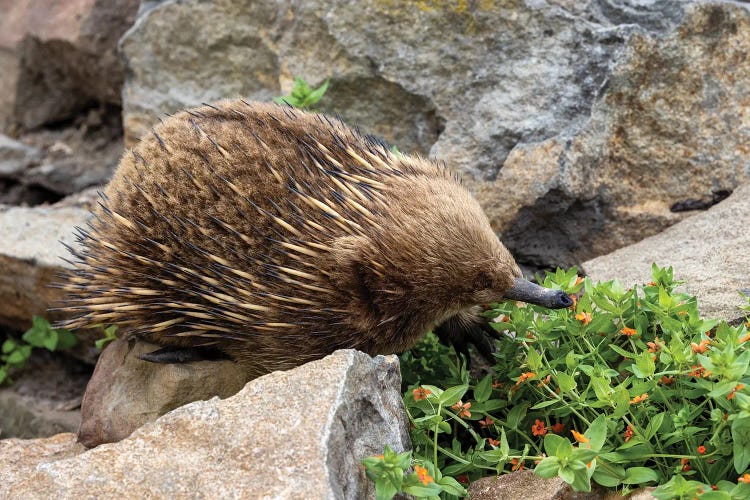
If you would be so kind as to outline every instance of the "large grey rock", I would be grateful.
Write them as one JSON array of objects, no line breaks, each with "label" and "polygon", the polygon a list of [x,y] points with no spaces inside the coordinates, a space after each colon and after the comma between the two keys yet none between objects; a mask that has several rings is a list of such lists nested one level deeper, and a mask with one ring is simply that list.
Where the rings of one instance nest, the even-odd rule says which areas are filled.
[{"label": "large grey rock", "polygon": [[[37,315],[53,320],[62,319],[48,308],[58,305],[63,296],[62,290],[49,286],[58,280],[57,276],[70,266],[62,259],[69,254],[62,244],[75,245],[75,226],[85,227],[89,213],[87,209],[77,205],[24,208],[0,205],[0,288],[0,324],[19,331],[30,328],[32,316]],[[101,332],[80,331],[79,342],[72,352],[79,358],[93,363],[98,353],[94,345],[94,339],[102,336]]]},{"label": "large grey rock", "polygon": [[686,216],[669,210],[673,205],[690,200],[704,202],[750,178],[750,128],[747,123],[750,86],[750,12],[738,3],[676,1],[634,2],[628,0],[492,2],[359,2],[314,0],[306,2],[233,0],[214,2],[165,0],[146,12],[120,42],[128,69],[123,98],[126,140],[130,144],[164,113],[209,100],[240,95],[261,101],[289,90],[294,76],[302,75],[314,85],[330,77],[330,90],[321,103],[323,110],[340,112],[347,121],[384,136],[404,151],[428,152],[462,173],[486,210],[493,225],[522,262],[541,265],[577,263],[653,235]]},{"label": "large grey rock", "polygon": [[41,152],[37,149],[24,144],[0,133],[0,178],[11,178],[17,176],[27,168],[37,162],[41,156]]},{"label": "large grey rock", "polygon": [[98,359],[94,373],[86,388],[81,408],[82,416],[80,428],[78,432],[79,441],[87,447],[94,447],[100,444],[119,441],[130,435],[134,430],[168,412],[193,401],[209,399],[214,396],[225,398],[236,394],[251,378],[234,362],[227,360],[205,361],[177,364],[161,364],[142,361],[138,356],[155,350],[159,347],[143,342],[129,342],[119,339],[108,344]]},{"label": "large grey rock", "polygon": [[81,420],[80,403],[90,373],[73,360],[67,359],[38,349],[34,351],[21,371],[11,371],[11,383],[0,387],[0,437],[5,438],[11,437],[30,438],[46,437],[63,432],[75,432],[78,428]]},{"label": "large grey rock", "polygon": [[486,477],[473,482],[469,487],[468,496],[471,500],[515,500],[519,499],[530,500],[626,500],[651,500],[655,498],[651,493],[654,488],[640,488],[623,497],[619,492],[608,491],[593,484],[592,492],[576,492],[559,477],[547,479],[540,478],[531,471],[524,470],[495,477]]},{"label": "large grey rock", "polygon": [[[374,493],[359,462],[361,458],[381,452],[385,444],[400,452],[409,446],[406,416],[402,405],[398,362],[395,356],[371,358],[355,351],[338,351],[332,355],[287,372],[275,372],[250,382],[238,394],[227,399],[195,402],[175,410],[138,430],[125,440],[80,453],[69,434],[30,443],[16,440],[0,441],[0,463],[7,464],[0,471],[0,497],[27,498],[86,498],[91,497],[164,498],[366,498]],[[59,459],[51,453],[57,453],[65,458]]]},{"label": "large grey rock", "polygon": [[100,1],[96,0],[0,0],[0,131],[15,125],[31,128],[67,118],[93,101],[119,103],[123,72],[116,50],[117,40],[132,23],[139,6],[139,0]]},{"label": "large grey rock", "polygon": [[731,321],[743,317],[743,312],[737,308],[747,304],[738,292],[750,293],[750,184],[746,184],[736,190],[732,196],[705,212],[689,218],[669,228],[662,233],[604,256],[583,263],[583,271],[595,281],[618,279],[625,285],[642,284],[651,281],[651,263],[655,262],[661,266],[673,266],[676,279],[685,280],[684,290],[697,296],[699,309],[704,316]]}]

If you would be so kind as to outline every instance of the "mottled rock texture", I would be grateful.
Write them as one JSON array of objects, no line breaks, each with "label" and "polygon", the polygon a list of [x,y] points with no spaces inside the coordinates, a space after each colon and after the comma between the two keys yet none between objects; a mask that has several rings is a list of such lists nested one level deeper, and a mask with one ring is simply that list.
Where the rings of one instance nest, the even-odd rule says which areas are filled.
[{"label": "mottled rock texture", "polygon": [[651,500],[655,498],[650,491],[654,488],[641,488],[625,496],[599,488],[595,485],[591,492],[576,492],[567,484],[559,478],[544,479],[537,476],[531,471],[526,470],[495,477],[485,477],[470,484],[468,497],[472,500],[619,500]]},{"label": "mottled rock texture", "polygon": [[116,52],[116,42],[133,21],[139,5],[139,0],[0,0],[0,131],[15,127],[30,128],[65,119],[92,102],[120,103],[123,68]]},{"label": "mottled rock texture", "polygon": [[740,310],[739,306],[748,305],[739,293],[750,294],[750,183],[739,188],[727,199],[705,212],[689,218],[652,237],[604,256],[583,263],[583,270],[595,281],[618,279],[627,286],[651,282],[651,263],[655,262],[661,266],[673,266],[676,279],[685,280],[684,290],[698,297],[698,307],[702,314],[708,317],[734,321],[749,314]]},{"label": "mottled rock texture", "polygon": [[140,360],[138,355],[156,350],[158,346],[140,342],[129,342],[119,339],[110,343],[100,355],[93,375],[87,386],[81,407],[82,413],[81,425],[78,433],[79,441],[90,448],[103,443],[120,441],[131,434],[137,428],[174,409],[194,401],[206,400],[216,396],[225,398],[235,394],[251,379],[233,362],[228,360],[195,362],[178,364],[158,364]]},{"label": "mottled rock texture", "polygon": [[355,351],[339,351],[330,356],[286,372],[276,372],[252,381],[236,395],[224,400],[216,398],[184,406],[139,429],[123,441],[104,445],[82,453],[69,433],[44,440],[28,441],[10,440],[0,442],[0,497],[25,498],[300,498],[366,498],[375,496],[358,460],[366,456],[381,452],[385,444],[400,452],[409,446],[406,417],[401,400],[398,362],[394,356],[371,358]]},{"label": "mottled rock texture", "polygon": [[126,141],[131,143],[163,113],[215,99],[240,95],[261,101],[288,91],[298,74],[314,84],[331,77],[330,90],[321,103],[323,111],[341,112],[345,120],[381,135],[404,150],[431,154],[460,172],[483,205],[496,229],[522,263],[541,265],[577,263],[655,234],[687,215],[669,210],[684,201],[706,202],[750,178],[750,63],[750,11],[738,3],[674,1],[634,2],[623,0],[498,2],[397,2],[384,0],[284,2],[234,0],[211,2],[166,0],[145,11],[121,43],[128,70],[123,94]]}]

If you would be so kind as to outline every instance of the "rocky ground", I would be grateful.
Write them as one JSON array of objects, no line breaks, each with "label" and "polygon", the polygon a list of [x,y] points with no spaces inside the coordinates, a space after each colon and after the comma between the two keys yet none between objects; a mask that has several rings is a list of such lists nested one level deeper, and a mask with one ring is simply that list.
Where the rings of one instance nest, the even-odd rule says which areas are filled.
[{"label": "rocky ground", "polygon": [[[651,262],[673,266],[706,315],[738,322],[743,293],[750,292],[748,249],[750,160],[750,9],[741,2],[697,1],[630,2],[626,0],[493,2],[272,1],[124,0],[23,1],[0,0],[0,328],[0,339],[25,331],[34,314],[43,314],[61,295],[47,285],[66,267],[63,243],[74,244],[73,228],[84,225],[98,188],[109,178],[122,152],[166,113],[213,100],[240,96],[265,101],[289,91],[295,76],[304,76],[312,85],[331,79],[322,107],[408,151],[439,158],[456,170],[481,202],[498,234],[527,270],[575,264],[596,280],[647,281]],[[281,486],[285,477],[309,478],[316,491],[355,496],[369,487],[353,469],[354,458],[332,452],[357,441],[352,453],[381,451],[384,442],[399,450],[407,447],[392,361],[342,353],[317,364],[254,381],[233,398],[181,405],[216,394],[227,397],[246,382],[228,370],[234,384],[207,385],[200,369],[125,370],[138,364],[133,346],[120,343],[107,349],[84,423],[86,444],[120,441],[85,452],[73,435],[52,433],[77,430],[83,386],[99,353],[92,345],[102,332],[82,332],[80,345],[67,355],[37,355],[12,386],[0,389],[0,436],[43,440],[0,440],[0,463],[12,464],[0,472],[0,495],[72,496],[107,483],[114,494],[149,490],[179,496],[185,487],[213,493],[233,482],[220,474],[230,462],[243,471],[261,455]],[[326,427],[313,429],[304,415],[314,406]],[[308,497],[309,490],[280,489],[278,495]],[[369,392],[350,394],[364,376]],[[362,421],[355,415],[374,411],[376,421]],[[476,499],[488,483],[472,486]],[[306,380],[320,381],[305,393]]]}]

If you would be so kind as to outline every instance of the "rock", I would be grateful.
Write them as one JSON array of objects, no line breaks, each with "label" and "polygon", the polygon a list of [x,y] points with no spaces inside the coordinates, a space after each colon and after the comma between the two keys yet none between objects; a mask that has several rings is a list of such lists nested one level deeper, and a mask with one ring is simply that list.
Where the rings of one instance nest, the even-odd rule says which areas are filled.
[{"label": "rock", "polygon": [[11,178],[17,176],[27,168],[39,161],[42,152],[4,135],[0,134],[0,179],[5,178]]},{"label": "rock", "polygon": [[640,2],[635,8],[630,0],[604,0],[596,2],[534,2],[404,3],[369,1],[252,2],[233,0],[219,3],[167,0],[146,11],[120,42],[128,69],[123,98],[126,142],[131,144],[164,113],[205,101],[240,95],[260,101],[290,91],[294,75],[304,76],[314,86],[330,77],[330,89],[320,104],[324,111],[339,111],[348,122],[385,137],[404,151],[428,152],[460,172],[483,205],[493,225],[521,262],[536,265],[575,264],[654,234],[688,216],[669,209],[692,198],[704,203],[750,178],[747,115],[750,111],[750,65],[743,63],[750,50],[750,11],[737,4],[690,1]]},{"label": "rock", "polygon": [[537,476],[531,471],[526,470],[494,477],[486,477],[472,482],[468,489],[468,497],[472,500],[515,500],[521,498],[525,500],[568,500],[572,493],[572,488],[560,478],[543,479]]},{"label": "rock", "polygon": [[168,412],[193,401],[209,399],[214,396],[226,398],[237,393],[251,379],[233,362],[228,360],[195,362],[179,364],[161,364],[144,361],[137,357],[141,354],[154,351],[158,346],[142,342],[129,342],[119,339],[110,343],[100,355],[93,375],[87,387],[82,406],[82,421],[78,433],[79,441],[87,447],[94,447],[100,444],[120,441],[130,435],[134,430]]},{"label": "rock", "polygon": [[402,405],[398,361],[394,356],[371,358],[355,351],[339,351],[330,356],[286,372],[275,372],[250,382],[236,395],[224,400],[216,398],[186,405],[137,430],[129,438],[59,460],[44,452],[77,454],[69,434],[34,442],[0,441],[0,462],[9,463],[6,454],[15,453],[14,460],[0,470],[0,497],[28,498],[145,497],[367,498],[375,493],[359,462],[361,458],[381,452],[385,444],[400,452],[409,447],[406,416]]},{"label": "rock", "polygon": [[90,105],[92,101],[119,104],[123,70],[116,51],[116,42],[133,21],[139,5],[139,0],[122,0],[102,2],[95,0],[74,0],[63,2],[52,0],[0,0],[0,108],[0,131],[15,124],[31,128],[68,118],[80,109]]},{"label": "rock", "polygon": [[58,354],[53,354],[41,349],[35,349],[22,370],[11,374],[12,381],[10,385],[0,387],[0,437],[34,438],[51,436],[62,432],[76,432],[80,424],[80,401],[91,372],[81,365]]},{"label": "rock", "polygon": [[699,309],[703,316],[733,321],[746,315],[737,308],[748,303],[737,292],[750,293],[750,255],[748,251],[750,244],[750,183],[739,188],[727,199],[705,212],[693,216],[669,228],[658,235],[647,238],[640,242],[586,262],[582,265],[584,272],[595,281],[619,280],[626,286],[651,282],[651,264],[654,260],[660,267],[673,266],[676,279],[685,280],[684,291],[697,296]]},{"label": "rock", "polygon": [[468,490],[468,497],[472,500],[514,500],[522,498],[526,500],[648,500],[655,498],[650,492],[655,488],[640,488],[623,497],[617,492],[608,491],[594,484],[591,492],[576,492],[559,477],[548,479],[544,479],[537,476],[531,471],[524,470],[495,477],[486,477],[471,483]]},{"label": "rock", "polygon": [[[0,205],[0,257],[0,312],[0,324],[18,331],[23,331],[30,327],[32,317],[37,314],[53,321],[62,318],[47,310],[64,297],[60,289],[50,287],[58,274],[70,266],[61,259],[69,254],[62,244],[75,245],[74,226],[84,226],[88,217],[88,210],[76,206],[23,208]],[[80,331],[78,344],[71,352],[79,358],[93,363],[98,355],[93,339],[101,337],[101,332]]]}]

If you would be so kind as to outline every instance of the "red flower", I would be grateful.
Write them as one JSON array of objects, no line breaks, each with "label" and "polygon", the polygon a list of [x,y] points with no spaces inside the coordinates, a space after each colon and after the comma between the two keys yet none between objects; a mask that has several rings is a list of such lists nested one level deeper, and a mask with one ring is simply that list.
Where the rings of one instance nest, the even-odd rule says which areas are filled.
[{"label": "red flower", "polygon": [[523,462],[519,462],[519,458],[512,458],[511,461],[512,467],[512,471],[519,471],[524,469],[524,466]]},{"label": "red flower", "polygon": [[735,392],[744,388],[744,386],[743,384],[739,384],[733,388],[727,396],[727,400],[730,400],[734,398],[735,394]]},{"label": "red flower", "polygon": [[469,479],[467,474],[462,474],[458,476],[457,476],[456,480],[460,483],[463,484],[467,484],[469,483]]},{"label": "red flower", "polygon": [[431,390],[421,387],[419,387],[413,390],[413,396],[415,401],[426,400],[428,395],[432,394]]},{"label": "red flower", "polygon": [[700,455],[702,455],[706,453],[706,447],[702,445],[701,445],[697,447],[697,453]]},{"label": "red flower", "polygon": [[487,438],[487,442],[494,447],[495,447],[499,446],[500,442],[499,440],[490,438]]},{"label": "red flower", "polygon": [[634,433],[633,429],[628,425],[623,435],[625,443],[626,442],[627,442],[633,437]]},{"label": "red flower", "polygon": [[532,432],[534,436],[543,436],[547,434],[547,430],[544,423],[540,420],[536,418],[535,424],[531,426]]},{"label": "red flower", "polygon": [[471,413],[468,411],[471,407],[472,404],[469,402],[463,404],[461,400],[460,400],[450,408],[458,412],[457,415],[462,418],[467,418],[471,417]]},{"label": "red flower", "polygon": [[479,420],[479,423],[482,428],[485,428],[493,425],[494,424],[494,420],[490,417],[486,416],[484,420]]},{"label": "red flower", "polygon": [[699,354],[705,353],[709,346],[711,341],[708,339],[702,339],[699,344],[697,344],[693,342],[691,342],[691,349],[692,349],[694,353]]},{"label": "red flower", "polygon": [[551,430],[556,434],[563,434],[563,433],[565,429],[565,424],[561,422],[557,422],[551,426]]}]

